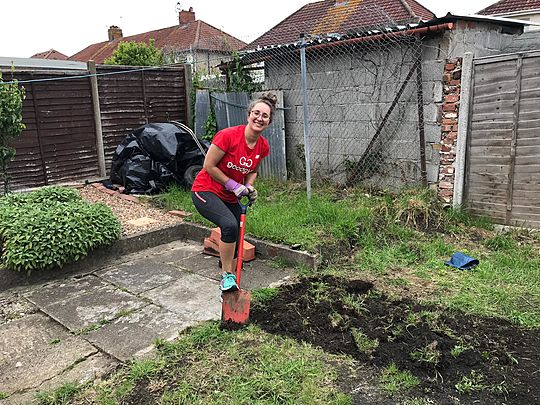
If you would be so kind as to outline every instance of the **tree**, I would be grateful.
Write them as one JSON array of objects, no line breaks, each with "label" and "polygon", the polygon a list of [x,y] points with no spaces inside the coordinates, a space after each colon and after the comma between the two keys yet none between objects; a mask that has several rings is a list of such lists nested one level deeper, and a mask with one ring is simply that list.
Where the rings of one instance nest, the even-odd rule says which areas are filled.
[{"label": "tree", "polygon": [[8,164],[15,158],[16,152],[15,148],[10,146],[10,142],[24,130],[25,126],[22,120],[22,110],[24,95],[24,88],[19,86],[17,81],[13,80],[9,82],[4,82],[0,72],[0,179],[2,179],[4,187],[4,194],[7,194],[9,190],[9,177],[7,173]]},{"label": "tree", "polygon": [[104,63],[111,65],[145,66],[158,66],[163,64],[163,54],[159,49],[155,48],[154,40],[150,40],[149,44],[142,42],[121,42],[110,58],[107,58]]}]

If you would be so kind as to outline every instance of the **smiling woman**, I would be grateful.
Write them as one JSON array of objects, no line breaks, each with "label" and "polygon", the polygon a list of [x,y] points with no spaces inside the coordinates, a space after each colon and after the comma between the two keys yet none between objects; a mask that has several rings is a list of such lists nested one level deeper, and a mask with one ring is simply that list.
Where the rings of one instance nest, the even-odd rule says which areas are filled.
[{"label": "smiling woman", "polygon": [[247,124],[224,129],[216,134],[206,156],[203,168],[196,178],[192,188],[192,200],[199,213],[219,227],[221,231],[221,239],[219,249],[223,272],[221,286],[221,290],[233,290],[238,289],[233,271],[235,267],[236,243],[239,236],[241,208],[237,201],[246,195],[253,204],[257,198],[257,192],[253,185],[257,176],[257,169],[260,163],[270,152],[268,143],[262,134],[271,123],[277,99],[273,93],[265,93],[258,99],[252,101],[248,107],[247,116]]}]

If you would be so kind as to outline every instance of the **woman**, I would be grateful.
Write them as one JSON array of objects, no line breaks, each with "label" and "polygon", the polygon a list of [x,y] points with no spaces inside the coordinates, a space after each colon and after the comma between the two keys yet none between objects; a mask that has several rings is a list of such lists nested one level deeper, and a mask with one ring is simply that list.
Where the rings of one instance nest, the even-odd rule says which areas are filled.
[{"label": "woman", "polygon": [[257,169],[260,163],[269,153],[269,144],[261,134],[271,123],[275,108],[277,97],[270,93],[265,93],[258,99],[251,102],[248,108],[247,124],[223,129],[216,134],[208,151],[202,169],[197,176],[192,187],[192,199],[196,208],[200,214],[221,228],[221,237],[219,249],[223,273],[220,285],[222,291],[238,289],[234,272],[236,263],[236,244],[239,232],[239,221],[241,210],[238,201],[244,196],[248,196],[253,203],[257,197],[257,192],[253,185],[257,176]]}]

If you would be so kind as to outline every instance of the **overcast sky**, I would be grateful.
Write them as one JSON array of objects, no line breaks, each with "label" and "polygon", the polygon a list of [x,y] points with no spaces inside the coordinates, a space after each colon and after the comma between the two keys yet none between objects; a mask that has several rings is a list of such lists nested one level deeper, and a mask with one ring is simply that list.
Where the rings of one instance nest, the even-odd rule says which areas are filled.
[{"label": "overcast sky", "polygon": [[[96,0],[85,2],[74,0],[16,0],[3,5],[0,27],[0,57],[29,57],[36,53],[46,51],[52,48],[69,56],[91,44],[108,40],[107,30],[110,25],[117,25],[122,29],[124,37],[156,29],[169,27],[178,24],[177,0]],[[184,0],[180,2],[182,10],[193,6],[197,18],[247,42],[254,40],[260,35],[306,4],[315,1],[297,0],[273,0],[269,1],[237,0]],[[471,14],[497,1],[495,0],[416,0],[438,16],[442,16],[449,12],[462,15]]]}]

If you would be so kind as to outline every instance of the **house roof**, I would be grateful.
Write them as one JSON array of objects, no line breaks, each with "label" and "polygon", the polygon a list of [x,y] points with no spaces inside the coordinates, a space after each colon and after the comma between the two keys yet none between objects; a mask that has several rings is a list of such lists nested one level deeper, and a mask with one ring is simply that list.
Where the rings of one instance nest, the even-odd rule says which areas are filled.
[{"label": "house roof", "polygon": [[54,60],[67,60],[68,56],[60,52],[53,49],[51,49],[47,51],[34,54],[31,58],[47,59]]},{"label": "house roof", "polygon": [[157,49],[174,49],[179,51],[198,50],[216,52],[229,52],[242,48],[246,43],[200,20],[196,20],[184,24],[161,29],[125,37],[118,38],[111,41],[106,41],[90,45],[68,58],[71,60],[84,61],[93,60],[97,63],[102,63],[113,54],[120,42],[143,42],[148,43],[152,38]]},{"label": "house roof", "polygon": [[344,34],[351,31],[355,31],[371,27],[410,23],[436,18],[433,13],[414,0],[325,0],[307,4],[251,43],[244,50],[254,49],[261,47],[296,42],[301,34],[312,35],[323,35],[333,33]]},{"label": "house roof", "polygon": [[536,10],[540,9],[540,0],[501,0],[477,12],[477,14],[484,15],[500,15],[509,14],[531,10]]}]

